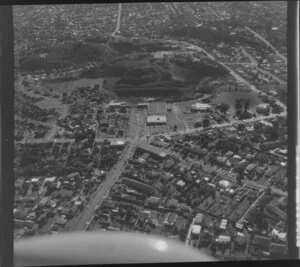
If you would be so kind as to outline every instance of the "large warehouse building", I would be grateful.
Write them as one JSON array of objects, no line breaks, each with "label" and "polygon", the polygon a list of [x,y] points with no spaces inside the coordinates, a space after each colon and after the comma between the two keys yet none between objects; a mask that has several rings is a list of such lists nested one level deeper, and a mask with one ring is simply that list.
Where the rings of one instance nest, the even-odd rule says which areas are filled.
[{"label": "large warehouse building", "polygon": [[152,125],[165,125],[167,122],[167,115],[166,117],[167,111],[167,104],[164,102],[151,102],[153,103],[149,103],[148,113],[147,120],[147,125],[151,126]]},{"label": "large warehouse building", "polygon": [[166,124],[167,120],[166,115],[148,115],[147,118],[147,125],[162,125]]}]

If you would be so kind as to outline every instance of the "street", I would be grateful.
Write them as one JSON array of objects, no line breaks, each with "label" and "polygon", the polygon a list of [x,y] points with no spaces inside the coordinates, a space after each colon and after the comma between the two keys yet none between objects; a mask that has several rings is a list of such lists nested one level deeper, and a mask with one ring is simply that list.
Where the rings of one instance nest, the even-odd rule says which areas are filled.
[{"label": "street", "polygon": [[287,58],[283,55],[275,48],[262,36],[253,30],[248,27],[245,27],[245,29],[247,29],[249,31],[262,41],[268,46],[273,49],[273,50],[277,55],[278,56],[287,64]]},{"label": "street", "polygon": [[72,231],[73,230],[78,230],[76,231],[85,230],[86,228],[86,222],[92,221],[91,220],[91,219],[94,213],[94,210],[97,205],[101,205],[102,202],[113,185],[118,179],[126,165],[127,160],[130,158],[134,151],[137,144],[133,142],[129,144],[129,145],[125,150],[119,161],[114,167],[107,175],[105,180],[99,187],[99,188],[95,194],[95,196],[90,201],[80,216],[80,218],[73,227]]}]

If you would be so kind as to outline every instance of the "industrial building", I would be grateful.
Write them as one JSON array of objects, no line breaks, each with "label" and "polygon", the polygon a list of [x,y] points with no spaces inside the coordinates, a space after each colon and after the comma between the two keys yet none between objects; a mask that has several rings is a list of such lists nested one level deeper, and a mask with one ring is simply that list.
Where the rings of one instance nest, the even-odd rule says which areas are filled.
[{"label": "industrial building", "polygon": [[167,119],[166,115],[148,115],[147,118],[147,125],[151,126],[154,125],[165,125],[167,123]]},{"label": "industrial building", "polygon": [[110,140],[110,146],[113,147],[123,148],[125,145],[125,140]]},{"label": "industrial building", "polygon": [[210,111],[211,107],[211,105],[203,103],[194,103],[196,104],[192,104],[191,109],[192,112],[197,112],[199,111],[206,112]]},{"label": "industrial building", "polygon": [[152,186],[148,185],[148,184],[131,179],[127,178],[123,178],[119,181],[124,184],[138,189],[148,193],[152,193],[153,191],[153,190]]},{"label": "industrial building", "polygon": [[164,102],[152,102],[151,104],[150,102],[148,108],[147,125],[151,126],[156,125],[165,125],[167,122],[167,115],[166,117],[167,111],[167,104]]},{"label": "industrial building", "polygon": [[166,153],[162,150],[156,147],[149,145],[145,143],[138,145],[138,149],[139,149],[146,152],[152,154],[150,155],[156,156],[162,158],[166,157],[167,155],[167,153]]},{"label": "industrial building", "polygon": [[114,108],[125,107],[126,106],[126,102],[122,102],[112,101],[108,104],[108,107]]}]

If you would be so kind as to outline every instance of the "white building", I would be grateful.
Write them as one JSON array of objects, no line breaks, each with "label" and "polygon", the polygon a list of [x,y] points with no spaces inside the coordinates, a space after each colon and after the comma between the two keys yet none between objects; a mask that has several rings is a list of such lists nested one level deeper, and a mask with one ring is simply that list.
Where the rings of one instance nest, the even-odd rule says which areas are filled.
[{"label": "white building", "polygon": [[227,180],[222,180],[219,182],[219,186],[223,188],[226,188],[230,186],[230,182]]},{"label": "white building", "polygon": [[147,125],[163,125],[167,123],[167,119],[166,115],[148,115],[147,118]]},{"label": "white building", "polygon": [[181,188],[185,186],[186,183],[182,180],[181,180],[177,182],[176,185]]},{"label": "white building", "polygon": [[199,225],[192,225],[192,227],[191,231],[192,235],[199,236],[201,231],[201,226]]},{"label": "white building", "polygon": [[125,140],[111,140],[110,142],[110,146],[113,147],[124,147],[125,145]]},{"label": "white building", "polygon": [[225,230],[226,229],[228,220],[224,219],[223,218],[220,225],[220,229],[223,230]]},{"label": "white building", "polygon": [[191,111],[197,112],[198,111],[208,111],[212,108],[211,107],[209,104],[201,103],[194,103],[196,104],[192,104],[191,109]]},{"label": "white building", "polygon": [[229,236],[220,235],[216,240],[217,243],[230,243],[231,239]]}]

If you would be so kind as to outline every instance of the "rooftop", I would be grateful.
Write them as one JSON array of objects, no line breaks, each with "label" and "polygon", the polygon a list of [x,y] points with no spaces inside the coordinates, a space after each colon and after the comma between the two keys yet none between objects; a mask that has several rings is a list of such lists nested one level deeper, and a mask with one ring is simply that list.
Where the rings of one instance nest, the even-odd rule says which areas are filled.
[{"label": "rooftop", "polygon": [[147,123],[165,123],[167,122],[167,118],[166,115],[148,115],[147,118]]},{"label": "rooftop", "polygon": [[167,153],[164,151],[156,147],[155,147],[144,143],[139,145],[139,148],[147,152],[149,152],[155,155],[157,155],[161,157],[162,157],[162,158],[167,156]]}]

